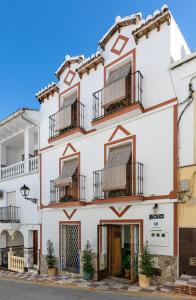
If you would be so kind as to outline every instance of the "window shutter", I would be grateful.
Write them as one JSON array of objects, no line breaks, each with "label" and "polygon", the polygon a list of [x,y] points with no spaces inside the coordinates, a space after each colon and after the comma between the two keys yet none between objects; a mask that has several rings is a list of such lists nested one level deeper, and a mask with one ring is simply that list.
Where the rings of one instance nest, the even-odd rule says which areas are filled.
[{"label": "window shutter", "polygon": [[126,78],[129,73],[131,68],[131,64],[127,64],[117,69],[110,72],[108,79],[104,88],[103,87],[102,96],[102,107],[106,107],[111,104],[119,101],[125,98],[126,96]]},{"label": "window shutter", "polygon": [[114,190],[125,189],[127,180],[126,179],[126,166],[128,162],[132,152],[132,149],[131,144],[128,144],[117,147],[111,149],[109,154],[108,159],[106,166],[103,170],[103,191],[105,192]]},{"label": "window shutter", "polygon": [[78,164],[77,159],[73,159],[64,162],[63,165],[61,173],[55,181],[55,187],[61,187],[70,186],[72,183],[72,178],[75,173],[78,166]]}]

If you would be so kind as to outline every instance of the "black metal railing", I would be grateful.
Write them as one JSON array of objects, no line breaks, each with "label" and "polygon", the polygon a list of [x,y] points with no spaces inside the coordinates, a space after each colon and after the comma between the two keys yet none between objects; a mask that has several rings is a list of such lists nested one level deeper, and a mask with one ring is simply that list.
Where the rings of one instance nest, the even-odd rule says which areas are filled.
[{"label": "black metal railing", "polygon": [[126,96],[124,100],[122,99],[113,104],[112,104],[106,108],[104,107],[103,102],[103,89],[100,90],[94,93],[93,94],[93,121],[102,118],[119,110],[132,105],[136,103],[140,103],[142,106],[142,81],[143,77],[140,71],[136,71],[130,75],[128,75],[126,79],[127,85],[126,92]]},{"label": "black metal railing", "polygon": [[68,202],[71,201],[85,201],[85,181],[86,177],[83,175],[78,175],[75,179],[74,177],[73,182],[71,186],[59,187],[55,187],[55,180],[51,180],[50,183],[50,203]]},{"label": "black metal railing", "polygon": [[130,165],[132,176],[131,175],[132,180],[129,183],[130,187],[127,189],[123,190],[119,190],[108,192],[103,192],[103,170],[98,170],[93,172],[93,195],[94,199],[106,198],[115,197],[119,197],[137,195],[143,195],[143,164],[138,162],[136,163],[131,163]]},{"label": "black metal railing", "polygon": [[84,129],[84,115],[85,105],[82,103],[78,101],[73,104],[72,105],[72,111],[71,122],[71,126],[64,128],[65,129],[58,130],[57,118],[58,112],[54,114],[49,117],[49,138],[53,138],[62,134],[75,128],[79,128]]},{"label": "black metal railing", "polygon": [[3,223],[18,223],[20,222],[19,213],[19,207],[12,206],[8,206],[6,207],[0,207],[0,222]]}]

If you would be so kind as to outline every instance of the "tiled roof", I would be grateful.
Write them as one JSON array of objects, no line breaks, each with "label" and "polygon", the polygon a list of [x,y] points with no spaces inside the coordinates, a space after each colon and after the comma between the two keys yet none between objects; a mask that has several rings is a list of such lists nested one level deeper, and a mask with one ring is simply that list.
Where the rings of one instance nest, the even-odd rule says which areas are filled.
[{"label": "tiled roof", "polygon": [[100,63],[104,64],[104,59],[101,52],[99,51],[95,52],[97,53],[90,55],[92,56],[85,59],[81,62],[79,66],[76,70],[78,73],[81,78],[83,76],[81,75],[87,72],[88,73],[90,69],[95,68]]},{"label": "tiled roof", "polygon": [[53,93],[57,91],[57,93],[59,89],[56,83],[53,82],[49,84],[35,94],[36,97],[40,103],[43,102],[44,99],[50,97],[48,96],[55,94]]},{"label": "tiled roof", "polygon": [[99,44],[103,50],[105,46],[109,39],[114,35],[116,31],[119,31],[121,27],[124,27],[133,24],[135,25],[139,23],[141,19],[141,13],[138,13],[128,16],[122,18],[119,16],[116,17],[115,22],[109,29],[101,39],[99,42]]},{"label": "tiled roof", "polygon": [[80,63],[84,58],[84,56],[82,55],[78,56],[74,56],[70,57],[68,54],[65,58],[64,62],[61,64],[55,73],[56,77],[59,79],[64,70],[73,63]]},{"label": "tiled roof", "polygon": [[139,38],[140,38],[145,35],[147,38],[148,36],[150,31],[156,28],[159,32],[161,24],[167,22],[169,26],[170,22],[171,16],[168,8],[167,5],[163,5],[160,11],[158,10],[157,10],[152,14],[154,15],[149,15],[145,20],[141,20],[137,27],[132,33],[135,39],[137,45]]}]

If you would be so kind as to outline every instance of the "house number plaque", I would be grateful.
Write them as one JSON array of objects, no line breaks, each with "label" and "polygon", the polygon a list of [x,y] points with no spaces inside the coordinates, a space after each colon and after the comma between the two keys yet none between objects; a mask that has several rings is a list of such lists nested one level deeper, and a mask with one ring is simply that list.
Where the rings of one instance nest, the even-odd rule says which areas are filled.
[{"label": "house number plaque", "polygon": [[151,219],[164,219],[164,214],[150,214],[149,217]]}]

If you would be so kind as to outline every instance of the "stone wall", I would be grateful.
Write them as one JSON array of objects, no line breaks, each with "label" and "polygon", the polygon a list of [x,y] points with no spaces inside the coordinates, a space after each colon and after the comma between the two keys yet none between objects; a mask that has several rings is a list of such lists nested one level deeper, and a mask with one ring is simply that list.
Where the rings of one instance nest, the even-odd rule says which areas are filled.
[{"label": "stone wall", "polygon": [[[80,270],[80,274],[74,273],[69,272],[65,270],[60,270],[60,261],[59,257],[56,257],[56,262],[57,274],[60,275],[68,275],[72,277],[78,277],[82,276],[81,267]],[[43,274],[47,274],[48,270],[47,264],[46,261],[46,256],[44,255],[43,254],[40,258],[40,273]]]},{"label": "stone wall", "polygon": [[168,281],[173,282],[176,280],[177,276],[177,257],[172,256],[158,255],[153,255],[153,259],[155,272],[155,276],[153,277],[152,282],[155,284],[163,284]]}]

